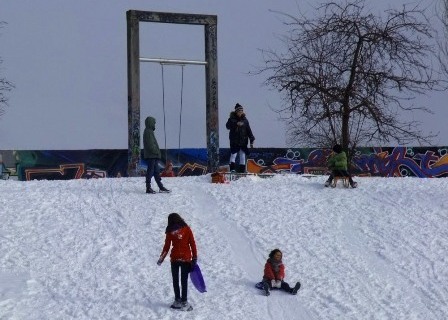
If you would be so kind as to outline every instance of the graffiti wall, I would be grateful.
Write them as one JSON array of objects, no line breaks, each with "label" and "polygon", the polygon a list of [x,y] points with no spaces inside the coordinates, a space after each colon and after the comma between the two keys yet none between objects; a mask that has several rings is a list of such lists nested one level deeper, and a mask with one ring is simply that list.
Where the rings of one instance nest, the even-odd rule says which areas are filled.
[{"label": "graffiti wall", "polygon": [[[418,177],[448,177],[448,147],[435,147],[431,148],[419,147],[391,147],[387,148],[358,148],[353,156],[350,167],[350,172],[355,175],[366,176],[397,177],[403,177],[407,176]],[[263,149],[252,152],[249,156],[247,165],[248,171],[256,173],[270,172],[275,173],[284,172],[302,174],[327,174],[326,162],[332,150],[327,149],[315,149],[307,148],[305,149]]]},{"label": "graffiti wall", "polygon": [[[37,179],[57,180],[98,178],[127,176],[128,156],[128,150],[104,150],[74,150],[32,151],[6,150],[0,151],[0,165],[3,179],[10,178],[27,181]],[[427,177],[448,177],[448,147],[389,147],[385,148],[361,148],[357,149],[350,166],[351,174],[366,176],[399,177],[409,176],[422,178]],[[309,148],[256,148],[249,151],[247,163],[247,171],[254,173],[322,174],[327,174],[326,161],[332,150]],[[159,164],[164,176],[181,176],[202,175],[207,173],[207,149],[176,149],[162,150],[162,160]],[[220,149],[220,157],[219,161],[221,169],[225,170],[228,164],[229,156],[229,148]],[[146,162],[141,159],[137,169],[140,175],[144,176],[146,168]]]}]

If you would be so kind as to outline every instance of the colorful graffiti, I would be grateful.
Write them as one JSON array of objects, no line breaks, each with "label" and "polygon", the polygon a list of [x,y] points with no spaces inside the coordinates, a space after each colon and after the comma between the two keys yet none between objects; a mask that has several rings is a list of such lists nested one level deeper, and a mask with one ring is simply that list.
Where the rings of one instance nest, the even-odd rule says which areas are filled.
[{"label": "colorful graffiti", "polygon": [[[20,180],[46,179],[47,180],[84,179],[127,176],[128,162],[128,150],[94,150],[14,151],[6,150],[0,152],[0,165],[2,169],[2,177],[11,177]],[[402,177],[407,176],[425,178],[448,177],[448,147],[389,147],[385,148],[361,148],[357,149],[351,163],[350,170],[353,175],[392,177]],[[315,174],[327,174],[326,161],[332,151],[327,149],[307,148],[259,148],[249,151],[246,171],[253,173]],[[158,165],[162,171],[167,161],[173,163],[174,176],[194,176],[207,174],[207,148],[199,149],[171,149],[162,151],[163,158]],[[219,163],[224,171],[228,165],[230,150],[220,148]],[[146,170],[146,162],[142,159],[137,165],[137,172],[144,177]]]},{"label": "colorful graffiti", "polygon": [[[287,149],[284,156],[279,156],[273,159],[269,159],[269,160],[261,158],[257,159],[251,158],[252,154],[249,157],[247,164],[247,171],[253,173],[290,173],[301,174],[305,173],[320,174],[324,174],[327,172],[326,163],[327,158],[331,154],[330,150],[324,149],[312,149],[308,150],[302,149],[301,150],[295,149]],[[270,165],[266,165],[266,163],[271,163]]]},{"label": "colorful graffiti", "polygon": [[25,169],[25,175],[27,181],[34,180],[43,180],[41,179],[53,180],[79,179],[83,177],[85,171],[84,164],[67,164],[65,165],[60,165],[59,168],[33,168]]},{"label": "colorful graffiti", "polygon": [[414,176],[422,178],[427,177],[448,177],[448,157],[446,148],[438,149],[437,151],[431,150],[426,150],[423,148],[414,148],[398,147],[391,150],[384,150],[380,148],[375,148],[375,152],[369,156],[364,154],[357,154],[352,161],[358,171],[371,175],[389,177],[393,177]]},{"label": "colorful graffiti", "polygon": [[[428,177],[448,177],[448,150],[446,147],[440,148],[426,148],[418,147],[414,148],[406,147],[396,147],[394,148],[361,148],[357,149],[351,163],[350,170],[352,174],[366,176],[399,177],[410,176],[423,178]],[[303,149],[298,150],[289,149],[284,157],[278,157],[272,160],[270,165],[263,165],[266,161],[259,159],[260,160],[249,159],[247,163],[247,168],[249,172],[256,173],[280,173],[284,172],[302,174],[327,174],[326,162],[327,158],[331,154],[331,150],[323,149],[316,149],[306,150],[307,154],[302,154]]]}]

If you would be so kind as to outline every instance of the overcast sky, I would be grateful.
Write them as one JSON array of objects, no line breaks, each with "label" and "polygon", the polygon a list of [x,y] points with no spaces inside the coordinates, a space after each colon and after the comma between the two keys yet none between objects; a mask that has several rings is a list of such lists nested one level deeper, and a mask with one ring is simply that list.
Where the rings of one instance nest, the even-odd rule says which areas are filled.
[{"label": "overcast sky", "polygon": [[[228,133],[224,125],[236,101],[244,106],[256,138],[255,147],[286,147],[285,128],[269,106],[279,107],[280,98],[277,93],[262,85],[263,77],[247,74],[264,64],[259,49],[281,48],[277,37],[286,31],[280,16],[271,10],[295,14],[299,8],[308,15],[315,13],[305,2],[298,0],[174,0],[170,1],[76,0],[0,0],[0,20],[8,23],[0,32],[0,56],[5,61],[0,66],[2,75],[15,84],[16,88],[10,93],[9,106],[0,121],[0,149],[126,149],[128,140],[127,93],[126,10],[133,10],[209,14],[218,15],[218,55],[220,147],[228,147]],[[163,126],[161,65],[157,64],[141,63],[141,110],[142,130],[145,117],[152,114],[157,120],[156,134],[162,149],[167,139],[167,148],[177,148],[179,144],[179,132],[182,66],[164,66],[165,87],[166,135]],[[203,27],[199,26],[140,23],[141,57],[204,60],[204,46]],[[205,147],[205,74],[203,66],[184,66],[184,77],[181,148]],[[434,109],[435,115],[413,115],[424,122],[425,131],[440,132],[440,137],[433,142],[439,145],[448,145],[446,93],[440,93],[418,100]],[[400,0],[393,4],[405,2]]]}]

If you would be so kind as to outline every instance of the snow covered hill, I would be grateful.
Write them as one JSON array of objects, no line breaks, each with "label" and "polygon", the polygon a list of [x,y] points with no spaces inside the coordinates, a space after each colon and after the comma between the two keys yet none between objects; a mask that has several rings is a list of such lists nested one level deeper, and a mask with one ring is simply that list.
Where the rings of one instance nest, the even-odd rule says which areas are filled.
[{"label": "snow covered hill", "polygon": [[[224,185],[211,184],[209,176],[164,179],[165,186],[173,190],[171,194],[144,194],[144,178],[22,182],[14,181],[0,181],[0,319],[219,319],[332,319],[446,319],[448,315],[448,179],[388,178],[357,178],[359,189],[323,188],[325,176],[309,179],[296,175],[285,175],[267,179],[249,177]],[[194,230],[198,248],[199,260],[209,292],[201,294],[189,286],[189,300],[195,309],[190,312],[177,312],[168,308],[173,299],[169,261],[156,265],[163,243],[167,217],[170,212],[178,212]],[[269,252],[275,248],[281,248],[286,269],[286,282],[301,281],[302,287],[297,296],[275,291],[267,298],[253,286],[262,278],[263,267]]]}]

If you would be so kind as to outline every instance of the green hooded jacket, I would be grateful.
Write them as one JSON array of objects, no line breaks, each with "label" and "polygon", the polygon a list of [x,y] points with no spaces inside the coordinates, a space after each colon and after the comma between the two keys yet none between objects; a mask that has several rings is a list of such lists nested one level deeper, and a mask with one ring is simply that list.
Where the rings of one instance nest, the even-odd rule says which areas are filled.
[{"label": "green hooded jacket", "polygon": [[145,120],[145,129],[143,135],[144,158],[145,159],[160,159],[161,157],[161,152],[157,141],[154,134],[156,120],[152,117],[147,117]]},{"label": "green hooded jacket", "polygon": [[329,157],[327,161],[328,168],[331,170],[347,170],[347,159],[346,154],[343,150],[342,152],[334,154]]}]

